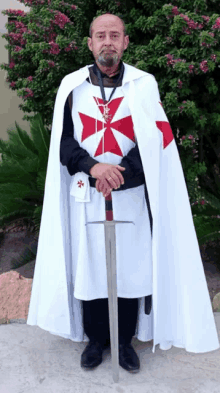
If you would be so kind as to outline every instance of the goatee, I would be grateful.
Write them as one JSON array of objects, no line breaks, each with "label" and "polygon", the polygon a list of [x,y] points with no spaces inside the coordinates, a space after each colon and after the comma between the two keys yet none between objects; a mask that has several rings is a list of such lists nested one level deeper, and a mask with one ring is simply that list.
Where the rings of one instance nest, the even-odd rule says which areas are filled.
[{"label": "goatee", "polygon": [[98,56],[97,60],[99,63],[100,64],[105,67],[111,67],[118,63],[118,57],[117,53],[102,53]]}]

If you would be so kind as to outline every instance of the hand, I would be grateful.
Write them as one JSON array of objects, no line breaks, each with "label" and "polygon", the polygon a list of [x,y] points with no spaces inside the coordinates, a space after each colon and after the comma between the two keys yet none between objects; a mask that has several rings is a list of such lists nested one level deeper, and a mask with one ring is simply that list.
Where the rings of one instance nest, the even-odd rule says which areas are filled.
[{"label": "hand", "polygon": [[[120,171],[124,171],[126,168],[119,166],[121,165],[116,165],[101,163],[96,163],[90,170],[90,174],[96,179],[108,182],[111,187],[116,189],[120,187],[121,184],[124,184],[124,179]],[[106,183],[103,183],[106,185],[103,187],[107,187]]]},{"label": "hand", "polygon": [[97,179],[96,182],[96,188],[98,192],[102,192],[104,197],[108,196],[111,193],[112,189],[109,183],[105,180],[101,180]]}]

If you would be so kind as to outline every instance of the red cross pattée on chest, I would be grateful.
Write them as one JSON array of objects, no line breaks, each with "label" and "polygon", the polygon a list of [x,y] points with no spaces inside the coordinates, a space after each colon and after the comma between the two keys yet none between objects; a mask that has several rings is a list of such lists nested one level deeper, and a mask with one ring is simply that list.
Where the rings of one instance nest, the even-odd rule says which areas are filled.
[{"label": "red cross patt\u00e9e on chest", "polygon": [[[126,137],[135,142],[135,137],[132,119],[131,116],[127,116],[118,120],[114,122],[113,119],[124,97],[117,98],[110,101],[108,105],[108,109],[109,110],[105,111],[102,105],[107,104],[101,98],[93,97],[98,107],[103,116],[106,112],[108,114],[108,119],[101,121],[99,120],[79,112],[79,115],[83,125],[82,136],[81,140],[82,142],[87,138],[95,134],[97,126],[97,133],[105,128],[104,134],[100,141],[95,153],[94,157],[95,157],[107,152],[110,152],[119,156],[123,157],[123,154],[119,145],[112,131],[112,128],[122,133]],[[104,152],[103,149],[103,137],[104,139]]]}]

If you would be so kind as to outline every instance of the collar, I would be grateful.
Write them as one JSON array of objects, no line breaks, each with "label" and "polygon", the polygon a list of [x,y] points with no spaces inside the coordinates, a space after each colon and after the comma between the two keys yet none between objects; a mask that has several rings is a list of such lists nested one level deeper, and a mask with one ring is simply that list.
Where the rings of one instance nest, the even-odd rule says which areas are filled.
[{"label": "collar", "polygon": [[[120,61],[118,71],[119,72],[115,75],[111,77],[110,78],[107,74],[103,73],[97,65],[96,62],[94,62],[93,67],[93,71],[96,76],[97,76],[97,68],[98,68],[101,74],[101,77],[104,78],[108,78],[109,80],[113,80],[113,81],[117,80],[118,77],[121,70],[122,64],[123,64],[121,59]],[[122,74],[122,78],[123,80],[123,76]]]}]

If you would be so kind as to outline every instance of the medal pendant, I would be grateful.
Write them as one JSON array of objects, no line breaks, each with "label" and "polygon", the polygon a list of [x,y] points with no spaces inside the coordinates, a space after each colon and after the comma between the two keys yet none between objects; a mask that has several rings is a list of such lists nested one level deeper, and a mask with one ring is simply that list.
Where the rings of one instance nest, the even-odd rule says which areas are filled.
[{"label": "medal pendant", "polygon": [[104,106],[104,110],[103,117],[106,122],[108,121],[111,116],[109,114],[110,108],[107,107],[109,106]]}]

